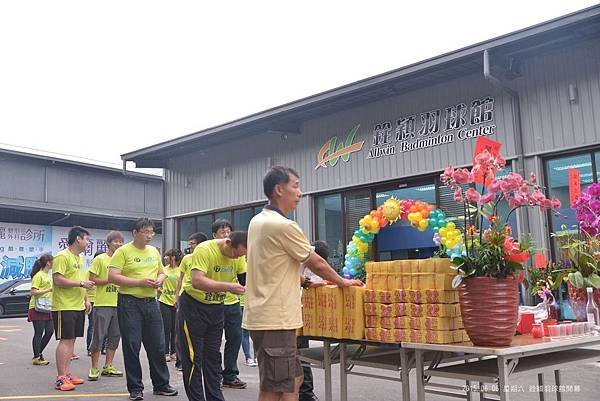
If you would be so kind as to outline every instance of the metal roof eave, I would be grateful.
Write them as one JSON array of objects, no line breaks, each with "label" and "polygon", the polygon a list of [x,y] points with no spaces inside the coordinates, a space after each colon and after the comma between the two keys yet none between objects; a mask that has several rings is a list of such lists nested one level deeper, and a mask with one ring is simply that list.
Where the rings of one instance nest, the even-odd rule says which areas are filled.
[{"label": "metal roof eave", "polygon": [[[93,164],[79,161],[60,158],[42,154],[29,153],[5,148],[0,148],[0,154],[5,154],[13,156],[42,160],[49,162],[86,168],[94,170],[101,170],[121,175],[123,174],[123,170],[119,168]],[[156,175],[137,172],[128,170],[127,175],[136,178],[152,180],[164,181],[163,177]]]},{"label": "metal roof eave", "polygon": [[[578,11],[507,34],[434,57],[403,67],[348,84],[269,109],[220,125],[140,149],[121,155],[122,160],[140,162],[140,167],[164,167],[160,153],[179,146],[183,147],[190,142],[255,123],[287,113],[292,112],[351,94],[371,87],[426,71],[430,69],[457,62],[492,48],[497,48],[539,35],[554,30],[566,27],[600,15],[600,5],[595,5]],[[142,158],[146,159],[144,164]]]}]

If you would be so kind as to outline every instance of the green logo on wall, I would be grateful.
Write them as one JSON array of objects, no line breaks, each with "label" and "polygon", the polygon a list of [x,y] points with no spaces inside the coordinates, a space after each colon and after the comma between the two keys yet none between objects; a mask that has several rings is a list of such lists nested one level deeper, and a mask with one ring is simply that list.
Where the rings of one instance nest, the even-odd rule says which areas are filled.
[{"label": "green logo on wall", "polygon": [[361,150],[364,143],[364,141],[354,144],[352,143],[361,124],[358,124],[350,130],[345,142],[341,142],[337,145],[337,137],[333,137],[323,145],[318,154],[317,159],[317,164],[315,167],[315,171],[320,167],[327,167],[327,163],[333,168],[338,162],[340,158],[345,162],[349,161],[350,154]]}]

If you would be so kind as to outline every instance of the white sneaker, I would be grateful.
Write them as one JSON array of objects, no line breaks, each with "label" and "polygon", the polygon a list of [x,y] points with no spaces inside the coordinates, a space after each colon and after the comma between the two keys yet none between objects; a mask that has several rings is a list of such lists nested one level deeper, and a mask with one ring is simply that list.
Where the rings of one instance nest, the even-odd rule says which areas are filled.
[{"label": "white sneaker", "polygon": [[250,367],[254,367],[258,366],[256,359],[251,358],[247,358],[245,364]]}]

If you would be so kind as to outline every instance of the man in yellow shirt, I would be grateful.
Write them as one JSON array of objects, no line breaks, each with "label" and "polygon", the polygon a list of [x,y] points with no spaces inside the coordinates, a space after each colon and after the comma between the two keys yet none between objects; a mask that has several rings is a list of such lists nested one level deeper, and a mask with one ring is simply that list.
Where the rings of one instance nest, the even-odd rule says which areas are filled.
[{"label": "man in yellow shirt", "polygon": [[83,380],[70,373],[69,368],[71,357],[74,351],[76,337],[83,337],[84,332],[85,314],[91,312],[91,305],[87,298],[86,291],[94,288],[94,282],[81,279],[82,270],[84,263],[81,253],[85,251],[89,242],[89,232],[81,227],[77,226],[70,229],[67,240],[69,246],[54,257],[52,267],[53,288],[52,297],[52,312],[56,338],[59,342],[56,349],[57,378],[55,385],[56,390],[66,391],[73,390],[77,384],[82,384]]},{"label": "man in yellow shirt", "polygon": [[285,217],[296,208],[302,197],[298,174],[291,168],[276,166],[269,170],[263,180],[263,190],[269,201],[262,212],[252,218],[249,226],[248,239],[248,269],[246,287],[246,301],[242,327],[249,330],[258,359],[260,383],[259,401],[280,400],[298,400],[298,390],[302,381],[303,373],[297,349],[296,329],[302,326],[301,301],[299,266],[302,263],[320,277],[340,286],[363,285],[359,280],[347,280],[339,276],[324,259],[315,253],[297,223]]},{"label": "man in yellow shirt", "polygon": [[183,286],[184,291],[179,300],[180,315],[179,320],[179,338],[181,342],[182,354],[183,376],[186,393],[190,401],[225,401],[220,387],[221,369],[221,357],[220,350],[224,321],[224,303],[227,291],[237,295],[244,293],[244,287],[246,267],[245,260],[247,237],[246,232],[232,232],[228,238],[210,240],[198,245],[194,251],[191,269],[185,274]]},{"label": "man in yellow shirt", "polygon": [[111,259],[109,267],[108,282],[119,286],[117,313],[122,340],[123,353],[126,372],[127,387],[132,401],[143,400],[143,391],[142,372],[139,353],[142,342],[146,351],[155,395],[174,396],[179,392],[169,385],[169,373],[165,358],[165,341],[161,316],[157,299],[157,290],[162,284],[165,278],[160,252],[150,244],[154,234],[154,223],[145,217],[136,221],[132,230],[133,240],[117,249]]},{"label": "man in yellow shirt", "polygon": [[[177,283],[175,300],[174,305],[177,309],[176,316],[176,327],[178,327],[179,315],[179,299],[183,291],[183,280],[186,273],[190,270],[193,258],[193,253],[197,245],[209,239],[203,232],[197,232],[188,237],[189,253],[184,256],[180,264],[180,274]],[[180,340],[177,338],[179,335],[177,328],[176,331],[176,347],[178,354],[177,360],[175,364],[177,370],[182,371]]]},{"label": "man in yellow shirt", "polygon": [[[117,312],[118,287],[108,282],[108,268],[112,257],[116,250],[124,244],[124,237],[120,231],[112,231],[107,235],[106,242],[108,248],[107,252],[96,256],[93,260],[89,272],[90,278],[96,285],[96,301],[94,306],[93,329],[92,341],[90,345],[91,359],[91,367],[87,378],[93,381],[98,380],[100,375],[120,377],[124,374],[113,365],[114,357],[120,341],[120,333]],[[101,372],[99,368],[100,353],[105,339],[107,340],[105,364]]]},{"label": "man in yellow shirt", "polygon": [[[240,299],[237,295],[227,292],[224,304],[224,326],[225,344],[223,354],[223,364],[222,379],[223,387],[238,389],[245,389],[248,384],[238,378],[239,370],[237,365],[237,361],[242,339],[242,330],[241,326],[242,318],[242,312],[240,304]],[[212,234],[213,238],[218,239],[228,238],[233,230],[232,224],[227,219],[217,219],[212,225]]]}]

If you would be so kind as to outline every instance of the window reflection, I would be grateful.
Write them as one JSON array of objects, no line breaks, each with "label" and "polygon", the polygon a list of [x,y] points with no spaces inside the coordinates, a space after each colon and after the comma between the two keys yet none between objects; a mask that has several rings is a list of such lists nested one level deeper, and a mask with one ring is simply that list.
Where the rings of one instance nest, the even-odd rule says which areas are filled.
[{"label": "window reflection", "polygon": [[[431,257],[437,248],[432,241],[433,233],[430,229],[421,232],[411,227],[409,223],[405,220],[399,220],[394,225],[385,227],[380,229],[377,239],[377,247],[380,260],[417,259]],[[376,193],[376,203],[377,207],[381,205],[392,196],[400,200],[404,199],[421,200],[430,204],[435,205],[436,201],[435,183],[433,182],[403,188],[380,191]]]}]

